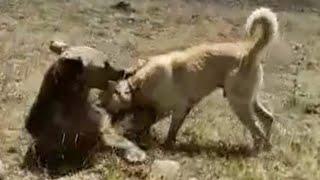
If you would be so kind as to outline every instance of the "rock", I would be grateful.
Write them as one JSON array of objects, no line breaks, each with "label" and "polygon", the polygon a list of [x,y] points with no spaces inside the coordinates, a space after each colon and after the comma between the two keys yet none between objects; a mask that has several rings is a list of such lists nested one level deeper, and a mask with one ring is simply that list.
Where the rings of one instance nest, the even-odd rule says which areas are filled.
[{"label": "rock", "polygon": [[300,43],[292,43],[293,45],[292,46],[293,50],[297,51],[298,50],[302,48],[304,46]]},{"label": "rock", "polygon": [[152,165],[151,167],[151,171],[148,177],[149,180],[159,180],[157,179],[166,180],[173,180],[177,179],[180,171],[180,165],[178,162],[170,160],[155,160]]},{"label": "rock", "polygon": [[58,40],[51,40],[49,45],[49,49],[55,53],[60,55],[63,51],[65,51],[66,48],[68,48],[68,46],[65,42]]},{"label": "rock", "polygon": [[199,180],[197,178],[193,177],[191,178],[188,179],[190,180]]},{"label": "rock", "polygon": [[319,63],[315,60],[309,60],[311,61],[307,62],[306,67],[308,70],[316,70],[320,69],[319,66],[320,68],[319,64],[320,65],[320,63]]},{"label": "rock", "polygon": [[25,18],[24,14],[20,13],[18,15],[19,20],[20,19],[24,19]]},{"label": "rock", "polygon": [[121,1],[111,6],[111,8],[124,11],[127,12],[133,12],[137,11],[133,8],[132,8],[130,3],[126,1]]},{"label": "rock", "polygon": [[320,114],[320,104],[307,104],[305,108],[305,113],[308,114]]},{"label": "rock", "polygon": [[11,32],[15,29],[17,25],[17,21],[13,18],[9,16],[3,15],[1,15],[0,18],[0,30],[6,30],[10,32]]}]

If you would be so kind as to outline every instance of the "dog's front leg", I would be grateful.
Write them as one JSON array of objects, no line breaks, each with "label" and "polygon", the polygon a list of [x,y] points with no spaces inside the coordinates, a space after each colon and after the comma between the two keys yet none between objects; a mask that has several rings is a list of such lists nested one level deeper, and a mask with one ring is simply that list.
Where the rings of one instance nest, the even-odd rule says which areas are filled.
[{"label": "dog's front leg", "polygon": [[186,116],[190,110],[191,109],[186,107],[188,106],[179,106],[181,107],[177,108],[174,110],[172,112],[171,122],[167,138],[165,142],[165,146],[168,147],[172,147],[174,144],[176,140],[176,136],[180,128],[184,121]]}]

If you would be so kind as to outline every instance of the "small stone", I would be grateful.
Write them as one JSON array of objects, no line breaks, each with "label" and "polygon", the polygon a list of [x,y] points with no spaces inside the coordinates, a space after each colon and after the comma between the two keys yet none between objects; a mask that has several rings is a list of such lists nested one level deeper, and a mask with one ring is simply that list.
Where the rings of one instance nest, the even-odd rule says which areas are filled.
[{"label": "small stone", "polygon": [[320,114],[320,104],[309,104],[307,105],[306,105],[305,109],[305,113],[310,114]]},{"label": "small stone", "polygon": [[296,51],[300,48],[296,45],[293,45],[293,49]]},{"label": "small stone", "polygon": [[58,54],[60,54],[69,46],[66,43],[60,40],[51,40],[49,45],[49,49],[54,52]]},{"label": "small stone", "polygon": [[137,11],[133,8],[132,7],[130,3],[126,1],[121,1],[111,6],[111,8],[124,11],[127,12],[133,12]]},{"label": "small stone", "polygon": [[315,70],[319,69],[319,63],[318,62],[314,60],[310,60],[306,65],[307,69],[310,70]]},{"label": "small stone", "polygon": [[198,180],[198,179],[194,177],[190,177],[192,178],[189,178],[189,180]]},{"label": "small stone", "polygon": [[292,48],[296,51],[302,48],[304,46],[302,44],[298,43],[293,43],[293,47]]},{"label": "small stone", "polygon": [[170,160],[155,160],[152,165],[151,167],[151,171],[148,178],[150,180],[158,179],[165,180],[174,180],[178,178],[179,173],[180,169],[180,165],[178,162]]},{"label": "small stone", "polygon": [[24,14],[20,13],[18,15],[19,20],[20,19],[24,19],[25,18]]}]

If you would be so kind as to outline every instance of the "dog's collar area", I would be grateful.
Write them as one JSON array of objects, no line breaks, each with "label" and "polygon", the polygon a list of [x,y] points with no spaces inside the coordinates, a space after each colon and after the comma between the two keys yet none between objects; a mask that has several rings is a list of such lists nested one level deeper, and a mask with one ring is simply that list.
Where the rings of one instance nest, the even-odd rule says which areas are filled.
[{"label": "dog's collar area", "polygon": [[130,92],[133,93],[137,88],[136,87],[132,85],[131,81],[128,79],[127,81]]},{"label": "dog's collar area", "polygon": [[131,98],[133,98],[136,94],[138,88],[132,84],[130,80],[128,79],[126,80],[128,85],[129,91],[130,95],[131,93]]},{"label": "dog's collar area", "polygon": [[132,98],[134,98],[137,94],[140,88],[139,86],[135,85],[133,85],[131,81],[130,80],[130,79],[127,80],[129,88]]},{"label": "dog's collar area", "polygon": [[[135,91],[137,88],[136,88],[131,84],[129,80],[124,80],[127,82],[128,86],[129,92],[131,95],[132,96],[133,96]],[[120,97],[122,97],[122,93],[124,93],[118,90],[117,89],[114,93],[118,95]]]},{"label": "dog's collar area", "polygon": [[133,75],[133,73],[131,72],[129,72],[125,70],[123,70],[123,75],[122,79],[127,79]]}]

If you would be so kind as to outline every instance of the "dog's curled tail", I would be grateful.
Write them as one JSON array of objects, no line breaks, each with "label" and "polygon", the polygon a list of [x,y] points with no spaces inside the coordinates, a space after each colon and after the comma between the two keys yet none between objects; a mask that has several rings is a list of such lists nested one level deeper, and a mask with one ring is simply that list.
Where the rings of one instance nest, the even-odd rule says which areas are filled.
[{"label": "dog's curled tail", "polygon": [[247,21],[245,27],[247,37],[252,37],[254,34],[256,30],[258,25],[261,25],[262,31],[256,42],[248,53],[248,66],[255,65],[253,64],[259,63],[257,59],[258,59],[257,56],[260,51],[273,39],[278,37],[278,22],[276,14],[269,9],[270,8],[261,7],[261,8],[254,10],[251,14],[247,19]]}]

